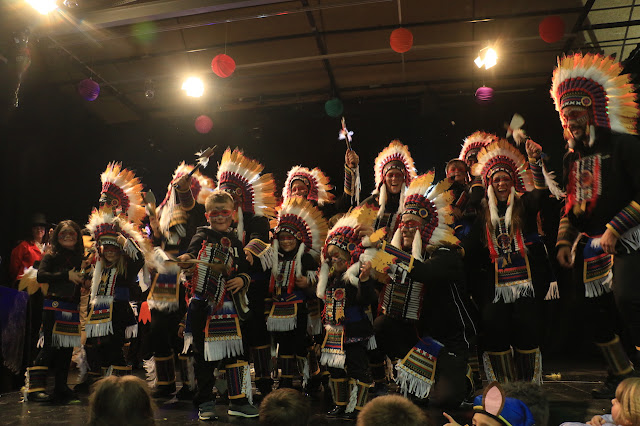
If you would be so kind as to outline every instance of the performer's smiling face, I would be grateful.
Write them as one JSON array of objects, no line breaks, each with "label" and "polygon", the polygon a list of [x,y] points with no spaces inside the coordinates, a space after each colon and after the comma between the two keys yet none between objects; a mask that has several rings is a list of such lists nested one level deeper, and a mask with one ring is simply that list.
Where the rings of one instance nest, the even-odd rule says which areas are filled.
[{"label": "performer's smiling face", "polygon": [[229,202],[214,202],[207,206],[208,209],[205,215],[212,229],[221,232],[225,232],[231,225],[233,221],[234,206],[229,199]]},{"label": "performer's smiling face", "polygon": [[513,186],[513,179],[507,172],[499,171],[492,175],[491,183],[496,197],[498,201],[507,201],[510,194]]},{"label": "performer's smiling face", "polygon": [[562,109],[562,114],[566,123],[566,127],[571,133],[575,141],[582,141],[587,139],[587,128],[590,124],[588,109],[581,106],[568,106]]},{"label": "performer's smiling face", "polygon": [[347,270],[348,262],[348,253],[345,251],[334,245],[329,245],[327,249],[327,255],[329,263],[332,267],[333,275],[342,274]]},{"label": "performer's smiling face", "polygon": [[405,250],[411,251],[412,246],[416,233],[420,230],[423,223],[423,219],[416,215],[412,214],[405,214],[402,216],[402,220],[400,224],[401,228],[402,242],[402,249]]},{"label": "performer's smiling face", "polygon": [[285,253],[290,252],[296,249],[298,241],[292,234],[286,231],[282,231],[278,233],[277,237],[279,244],[280,249]]},{"label": "performer's smiling face", "polygon": [[291,185],[291,191],[290,189],[291,196],[297,196],[302,197],[306,199],[308,195],[309,189],[307,185],[303,182],[300,180],[294,180],[294,181]]},{"label": "performer's smiling face", "polygon": [[64,226],[59,232],[57,237],[60,245],[66,249],[70,250],[74,249],[77,242],[78,236],[77,232],[70,226]]},{"label": "performer's smiling face", "polygon": [[391,194],[399,194],[402,188],[404,181],[404,176],[403,172],[397,169],[390,169],[386,174],[384,178],[384,182],[387,188],[387,191]]}]

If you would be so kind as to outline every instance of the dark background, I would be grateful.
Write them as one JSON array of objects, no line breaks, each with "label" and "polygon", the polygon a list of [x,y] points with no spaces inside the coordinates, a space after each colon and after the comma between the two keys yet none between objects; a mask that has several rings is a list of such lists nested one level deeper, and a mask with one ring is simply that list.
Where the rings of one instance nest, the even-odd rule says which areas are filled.
[{"label": "dark background", "polygon": [[[0,143],[2,190],[2,226],[0,230],[0,254],[3,260],[1,283],[7,285],[6,266],[12,247],[29,233],[31,215],[36,212],[44,212],[51,223],[70,218],[84,225],[92,208],[96,206],[100,191],[100,176],[109,161],[121,161],[125,167],[135,170],[145,186],[152,189],[158,199],[162,199],[173,170],[183,160],[192,161],[196,151],[214,144],[219,145],[205,174],[215,178],[216,164],[226,146],[242,148],[248,156],[258,159],[265,165],[265,172],[274,173],[279,192],[289,167],[298,164],[309,167],[321,167],[341,192],[345,143],[337,139],[341,120],[326,115],[323,104],[300,104],[292,106],[210,114],[214,124],[210,134],[202,135],[194,129],[194,116],[164,120],[106,125],[90,113],[82,99],[62,97],[56,89],[39,83],[36,76],[27,76],[21,90],[21,105],[17,110],[4,101],[0,123]],[[525,128],[530,136],[544,147],[551,167],[560,175],[564,143],[559,119],[549,95],[548,86],[516,93],[495,93],[492,103],[479,105],[472,93],[437,98],[426,95],[421,99],[384,101],[364,99],[345,103],[344,115],[349,129],[355,132],[353,146],[360,156],[364,198],[373,188],[373,160],[381,149],[396,137],[409,146],[419,172],[435,168],[438,179],[443,179],[445,162],[457,156],[464,138],[478,129],[504,135],[504,124],[516,111],[526,118]],[[548,302],[543,317],[545,333],[546,355],[566,357],[568,350],[577,355],[585,351],[593,355],[594,351],[583,336],[584,330],[572,311],[571,300]],[[553,204],[544,214],[551,248],[555,239],[558,210]],[[9,99],[13,89],[7,77],[8,71],[0,65],[0,89],[4,100]],[[561,289],[567,285],[561,273]]]}]

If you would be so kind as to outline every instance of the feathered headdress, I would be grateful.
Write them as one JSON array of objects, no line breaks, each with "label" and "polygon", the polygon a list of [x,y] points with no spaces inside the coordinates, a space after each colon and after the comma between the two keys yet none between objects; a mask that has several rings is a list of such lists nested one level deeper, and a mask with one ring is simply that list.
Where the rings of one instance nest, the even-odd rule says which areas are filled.
[{"label": "feathered headdress", "polygon": [[99,202],[105,207],[110,209],[116,214],[125,214],[133,223],[140,223],[145,214],[145,210],[141,193],[143,186],[133,171],[122,168],[122,164],[117,162],[111,162],[101,176],[102,188]]},{"label": "feathered headdress", "polygon": [[376,186],[374,192],[376,194],[384,183],[384,178],[390,169],[397,169],[403,172],[405,179],[405,184],[407,187],[416,176],[416,171],[413,159],[407,146],[403,144],[398,140],[393,140],[387,147],[382,150],[376,158],[374,163],[375,181]]},{"label": "feathered headdress", "polygon": [[477,156],[477,155],[481,149],[490,143],[499,140],[497,136],[493,134],[481,131],[477,131],[465,138],[459,155],[459,159],[464,161],[467,165],[472,166],[471,156]]},{"label": "feathered headdress", "polygon": [[255,214],[257,216],[265,216],[271,218],[276,216],[275,182],[271,173],[260,175],[264,167],[258,161],[246,158],[241,150],[226,148],[218,168],[217,178],[219,188],[231,193],[235,197],[240,197],[242,211]]},{"label": "feathered headdress", "polygon": [[527,159],[512,145],[507,140],[501,139],[499,141],[489,144],[478,153],[478,161],[472,168],[472,173],[476,176],[480,176],[485,187],[489,187],[491,178],[496,172],[501,171],[507,172],[513,180],[516,192],[528,192],[534,190],[533,176],[528,164]]},{"label": "feathered headdress", "polygon": [[558,58],[558,65],[554,71],[552,79],[552,86],[550,92],[563,125],[566,129],[567,124],[561,112],[564,107],[571,106],[583,106],[591,111],[595,126],[607,128],[620,133],[637,134],[636,125],[638,114],[638,106],[630,74],[619,75],[623,69],[622,65],[612,57],[599,54],[584,54],[577,53],[572,55]]},{"label": "feathered headdress", "polygon": [[[403,214],[412,214],[424,219],[424,225],[421,231],[415,235],[412,248],[412,256],[418,260],[423,260],[422,254],[424,247],[434,247],[444,245],[459,245],[459,241],[455,236],[451,225],[454,221],[451,204],[454,198],[453,192],[449,190],[451,183],[447,178],[436,185],[432,186],[435,175],[435,171],[430,171],[418,177],[412,182],[407,191],[403,210]],[[402,231],[399,226],[394,235],[391,244],[398,248],[402,249]]]},{"label": "feathered headdress", "polygon": [[[135,224],[132,223],[122,216],[116,216],[110,211],[103,209],[94,209],[90,215],[88,223],[86,227],[90,232],[97,245],[115,245],[119,246],[116,240],[118,235],[121,234],[126,238],[138,246],[143,253],[151,251],[150,241],[144,237]],[[128,250],[127,244],[123,249],[126,254],[135,258],[137,251]]]},{"label": "feathered headdress", "polygon": [[326,203],[330,203],[334,201],[334,195],[329,192],[333,187],[329,183],[329,178],[318,168],[309,169],[301,166],[295,166],[288,172],[282,193],[283,199],[286,200],[291,196],[291,187],[294,181],[299,180],[303,182],[308,188],[307,200],[315,201],[318,205],[322,205]]},{"label": "feathered headdress", "polygon": [[350,259],[348,263],[349,268],[345,273],[345,277],[355,284],[348,276],[355,276],[351,268],[354,267],[359,268],[358,262],[361,255],[366,251],[362,239],[355,230],[356,226],[361,225],[371,225],[374,223],[378,210],[375,205],[365,204],[354,208],[348,213],[337,221],[328,234],[322,250],[322,263],[318,280],[317,294],[319,298],[324,299],[324,294],[328,280],[330,271],[329,265],[325,261],[329,245],[334,245],[350,254]]},{"label": "feathered headdress", "polygon": [[[171,228],[177,226],[184,226],[187,220],[186,213],[180,211],[176,211],[178,196],[177,198],[176,189],[174,185],[181,177],[190,173],[195,167],[182,162],[175,170],[171,181],[168,186],[166,194],[164,199],[158,207],[158,213],[160,230],[165,236],[169,233]],[[198,170],[192,175],[191,182],[191,192],[195,200],[200,204],[204,205],[207,197],[211,194],[216,187],[215,182],[210,178],[204,175]]]}]

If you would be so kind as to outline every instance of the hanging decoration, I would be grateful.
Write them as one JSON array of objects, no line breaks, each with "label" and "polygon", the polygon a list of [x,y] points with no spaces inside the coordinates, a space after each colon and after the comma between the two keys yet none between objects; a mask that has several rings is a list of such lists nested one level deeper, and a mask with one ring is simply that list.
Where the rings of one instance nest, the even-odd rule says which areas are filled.
[{"label": "hanging decoration", "polygon": [[28,46],[30,33],[30,29],[26,28],[23,30],[14,34],[14,41],[16,45],[16,54],[15,58],[17,77],[17,83],[14,95],[14,100],[13,104],[16,109],[19,105],[19,93],[23,77],[25,73],[31,64],[31,57],[30,50]]},{"label": "hanging decoration", "polygon": [[478,88],[475,94],[476,97],[476,101],[481,104],[485,104],[491,102],[491,101],[493,97],[494,89],[490,87],[483,86],[479,88]]},{"label": "hanging decoration", "polygon": [[547,43],[554,43],[561,40],[563,38],[565,30],[565,23],[563,19],[559,16],[548,16],[541,21],[539,25],[539,34],[542,39]]},{"label": "hanging decoration", "polygon": [[340,116],[344,112],[344,107],[342,101],[338,98],[332,98],[325,103],[325,110],[327,114],[331,117],[335,118]]},{"label": "hanging decoration", "polygon": [[390,45],[393,50],[398,53],[404,53],[410,50],[413,44],[413,35],[411,31],[403,27],[395,29],[391,34],[390,39]]},{"label": "hanging decoration", "polygon": [[209,133],[213,126],[213,123],[211,118],[206,115],[201,115],[196,118],[195,123],[195,127],[198,132],[202,134],[206,134]]},{"label": "hanging decoration", "polygon": [[100,88],[99,84],[91,79],[83,79],[78,85],[78,92],[85,100],[89,101],[93,101],[97,99],[100,92]]},{"label": "hanging decoration", "polygon": [[213,72],[217,75],[222,78],[226,78],[232,75],[235,70],[236,66],[234,59],[229,56],[225,54],[217,54],[213,59],[211,65]]}]

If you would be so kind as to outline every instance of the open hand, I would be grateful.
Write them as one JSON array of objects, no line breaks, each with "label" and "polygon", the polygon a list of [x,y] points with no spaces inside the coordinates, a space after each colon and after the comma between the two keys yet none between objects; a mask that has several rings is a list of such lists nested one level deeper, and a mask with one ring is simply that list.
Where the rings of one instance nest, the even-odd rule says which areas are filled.
[{"label": "open hand", "polygon": [[231,291],[233,295],[242,289],[244,285],[244,281],[240,277],[236,277],[226,281],[225,286],[226,290]]},{"label": "open hand", "polygon": [[557,259],[560,265],[561,266],[568,269],[572,267],[573,265],[573,261],[571,252],[571,248],[567,246],[563,246],[558,249],[557,255]]}]

